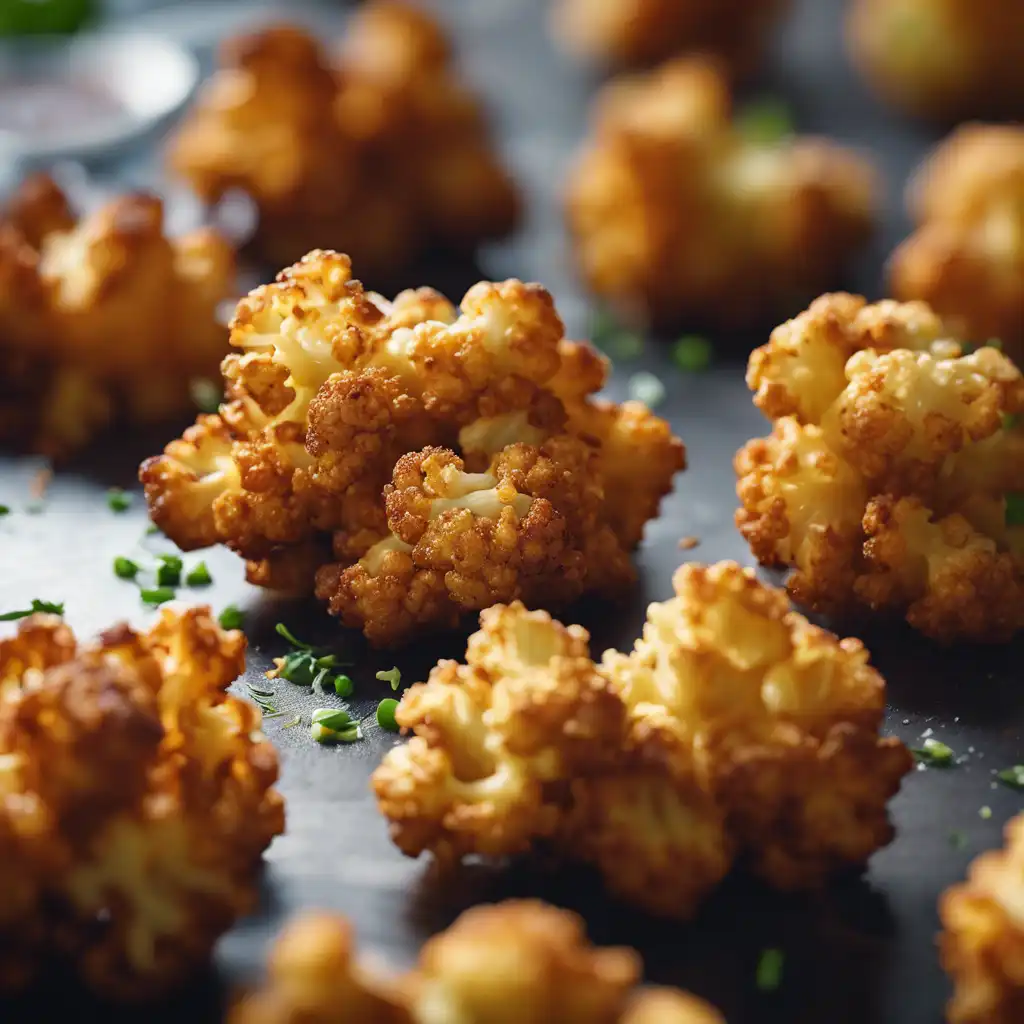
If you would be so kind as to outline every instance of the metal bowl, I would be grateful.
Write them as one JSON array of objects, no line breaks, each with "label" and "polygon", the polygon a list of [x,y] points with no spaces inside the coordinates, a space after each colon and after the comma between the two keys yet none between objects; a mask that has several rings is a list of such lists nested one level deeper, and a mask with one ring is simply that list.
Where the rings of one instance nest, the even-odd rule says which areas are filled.
[{"label": "metal bowl", "polygon": [[75,37],[70,40],[23,40],[0,48],[0,151],[5,157],[33,164],[61,159],[83,159],[112,156],[153,131],[187,102],[199,78],[198,62],[187,49],[167,39],[144,34],[109,32]]}]

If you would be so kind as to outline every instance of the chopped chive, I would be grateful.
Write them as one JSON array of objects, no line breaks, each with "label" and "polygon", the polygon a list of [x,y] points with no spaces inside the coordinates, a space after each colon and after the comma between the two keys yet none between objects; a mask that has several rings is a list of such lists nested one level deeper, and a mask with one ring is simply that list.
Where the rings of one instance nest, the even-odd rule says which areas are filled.
[{"label": "chopped chive", "polygon": [[1006,494],[1005,499],[1005,525],[1009,527],[1024,526],[1024,492],[1011,492]]},{"label": "chopped chive", "polygon": [[350,696],[354,689],[354,685],[351,679],[346,675],[342,674],[336,676],[334,682],[335,691],[338,696],[344,698]]},{"label": "chopped chive", "polygon": [[205,561],[200,561],[188,572],[185,578],[186,585],[193,587],[212,585],[213,580]]},{"label": "chopped chive", "polygon": [[30,609],[11,611],[0,615],[0,621],[16,621],[38,613],[52,614],[60,616],[64,615],[65,603],[50,602],[37,599],[32,599]]},{"label": "chopped chive", "polygon": [[259,697],[269,698],[275,696],[275,692],[271,690],[265,690],[257,688],[249,684],[247,687],[248,692],[252,695]]},{"label": "chopped chive", "polygon": [[223,397],[222,391],[215,382],[207,378],[196,378],[191,381],[189,385],[190,396],[195,406],[202,412],[211,414],[217,412]]},{"label": "chopped chive", "polygon": [[347,743],[355,742],[363,738],[358,723],[348,726],[340,731],[330,729],[321,722],[311,724],[310,735],[315,741],[322,744]]},{"label": "chopped chive", "polygon": [[395,713],[399,703],[395,698],[386,698],[380,701],[376,710],[376,719],[379,726],[387,731],[395,732],[399,731],[399,726],[396,721]]},{"label": "chopped chive", "polygon": [[245,621],[245,613],[234,605],[229,605],[223,609],[218,618],[219,626],[226,630],[237,630],[243,628]]},{"label": "chopped chive", "polygon": [[275,627],[276,632],[290,643],[294,647],[304,650],[309,651],[313,650],[312,645],[307,644],[300,641],[295,637],[284,623],[278,622]]},{"label": "chopped chive", "polygon": [[1016,765],[1009,768],[1005,769],[997,773],[997,779],[1006,786],[1016,789],[1024,789],[1024,765]]},{"label": "chopped chive", "polygon": [[950,845],[956,850],[964,849],[968,844],[968,838],[965,832],[961,830],[955,830],[950,833],[949,838]]},{"label": "chopped chive", "polygon": [[652,409],[662,402],[666,395],[666,390],[660,379],[648,371],[640,371],[631,377],[629,383],[629,390],[630,398],[641,402]]},{"label": "chopped chive", "polygon": [[179,556],[171,554],[162,554],[157,557],[160,562],[156,574],[156,581],[159,587],[176,587],[180,585],[183,566],[183,561]]},{"label": "chopped chive", "polygon": [[712,350],[711,343],[705,338],[694,335],[680,338],[673,347],[673,358],[678,367],[685,372],[699,372],[705,370],[711,362]]},{"label": "chopped chive", "polygon": [[979,816],[984,820],[988,820],[992,818],[993,813],[991,807],[987,806],[982,806],[979,810]]},{"label": "chopped chive", "polygon": [[759,991],[766,992],[774,992],[779,988],[782,978],[784,962],[784,956],[780,949],[766,949],[762,952],[758,961],[756,972],[756,984]]},{"label": "chopped chive", "polygon": [[752,144],[765,146],[777,144],[787,137],[793,134],[794,128],[791,113],[787,105],[780,99],[773,97],[764,97],[746,105],[736,118],[736,129]]},{"label": "chopped chive", "polygon": [[132,496],[120,488],[112,488],[107,491],[106,499],[108,507],[112,512],[121,513],[128,511],[132,504]]},{"label": "chopped chive", "polygon": [[282,729],[287,729],[291,728],[300,724],[302,720],[300,716],[297,715],[291,719],[287,722],[282,724]]},{"label": "chopped chive", "polygon": [[122,556],[118,556],[114,558],[113,569],[116,576],[121,579],[128,580],[134,579],[140,571],[139,565],[127,557]]},{"label": "chopped chive", "polygon": [[949,746],[933,738],[929,738],[924,740],[922,748],[912,748],[911,752],[919,763],[934,767],[950,767],[954,762],[954,752]]},{"label": "chopped chive", "polygon": [[140,598],[144,603],[157,606],[175,599],[176,595],[174,588],[163,586],[159,586],[154,588],[144,588],[140,590]]},{"label": "chopped chive", "polygon": [[401,672],[396,666],[391,669],[384,671],[378,671],[376,674],[376,679],[390,683],[391,688],[394,692],[399,688],[401,681]]}]

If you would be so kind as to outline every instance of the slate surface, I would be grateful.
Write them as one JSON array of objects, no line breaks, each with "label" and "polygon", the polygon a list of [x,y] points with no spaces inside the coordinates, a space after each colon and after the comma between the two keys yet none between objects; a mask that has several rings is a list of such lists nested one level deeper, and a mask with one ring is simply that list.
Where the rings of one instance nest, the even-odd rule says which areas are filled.
[{"label": "slate surface", "polygon": [[[864,634],[891,686],[887,729],[915,743],[928,728],[967,759],[957,769],[914,772],[893,804],[898,840],[874,858],[863,879],[848,880],[816,897],[782,898],[744,880],[732,880],[691,925],[669,924],[638,915],[608,900],[585,872],[544,873],[524,865],[505,871],[472,866],[447,879],[395,852],[367,791],[367,777],[395,738],[370,726],[364,743],[340,749],[317,748],[304,729],[281,730],[290,715],[267,722],[267,733],[281,749],[289,831],[270,847],[260,909],[225,937],[218,950],[216,975],[153,1012],[114,1012],[59,983],[0,1008],[5,1023],[77,1019],[216,1021],[219,995],[258,972],[267,943],[286,918],[305,907],[334,907],[352,917],[364,945],[403,965],[411,962],[423,940],[473,902],[536,894],[582,911],[596,941],[634,944],[643,952],[650,980],[689,987],[720,1005],[731,1024],[766,1022],[937,1024],[947,992],[934,949],[937,894],[961,876],[972,855],[999,842],[1001,825],[1022,806],[1019,795],[994,785],[992,771],[1022,760],[1021,644],[1000,650],[940,650],[898,627]],[[569,273],[557,211],[559,182],[582,129],[591,81],[556,55],[543,33],[544,0],[437,0],[461,43],[467,73],[490,99],[503,148],[531,199],[530,221],[513,241],[481,254],[487,276],[514,274],[548,283],[572,332],[584,332],[588,313]],[[142,508],[115,517],[103,501],[107,485],[131,485],[139,458],[158,449],[163,436],[113,442],[56,475],[41,515],[24,511],[36,462],[0,456],[0,501],[16,510],[0,522],[0,608],[18,606],[33,596],[67,601],[67,619],[85,635],[121,618],[146,623],[133,587],[112,577],[112,557],[160,547],[160,540],[146,537]],[[640,584],[623,608],[582,608],[577,617],[592,629],[595,650],[632,643],[648,602],[668,596],[672,570],[683,560],[751,559],[731,520],[735,503],[731,456],[740,444],[765,428],[743,384],[743,352],[761,337],[716,339],[723,353],[705,375],[682,375],[655,346],[617,372],[609,392],[622,398],[630,374],[643,367],[659,374],[669,391],[663,410],[689,446],[691,464],[639,552]],[[887,176],[887,211],[883,228],[846,286],[879,295],[881,260],[906,231],[898,197],[907,173],[936,135],[882,110],[866,94],[840,56],[838,0],[803,0],[759,87],[785,96],[802,130],[824,132],[872,149]],[[234,601],[249,609],[250,676],[260,686],[262,672],[283,647],[272,626],[281,618],[304,638],[353,646],[315,605],[275,603],[241,582],[241,566],[225,551],[205,556],[217,582],[197,597],[219,608]],[[265,6],[194,2],[140,15],[136,25],[177,35],[208,53],[210,40]],[[407,681],[419,680],[438,655],[458,656],[462,639],[446,636],[393,657],[356,654],[357,711],[368,715],[385,691],[373,672],[397,663]],[[758,955],[768,946],[785,952],[784,984],[774,996],[757,993],[753,977]],[[151,153],[122,165],[96,169],[100,179],[153,183],[159,179]],[[408,282],[441,284],[454,294],[477,278],[476,269],[427,266]],[[322,702],[283,682],[276,703],[293,715]],[[336,6],[309,14],[314,24],[330,26],[341,16]],[[680,552],[676,542],[689,534],[701,539],[696,551]]]}]

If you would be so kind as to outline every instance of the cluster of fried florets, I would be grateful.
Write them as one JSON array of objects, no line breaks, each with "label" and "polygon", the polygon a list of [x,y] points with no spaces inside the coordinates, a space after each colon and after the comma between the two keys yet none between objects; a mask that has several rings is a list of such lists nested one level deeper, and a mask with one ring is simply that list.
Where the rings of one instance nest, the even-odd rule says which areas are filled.
[{"label": "cluster of fried florets", "polygon": [[575,914],[535,901],[522,900],[476,907],[464,912],[450,928],[425,943],[416,968],[404,976],[388,978],[358,962],[352,928],[342,916],[312,913],[294,921],[277,940],[269,958],[269,978],[264,988],[243,1000],[232,1012],[229,1024],[318,1024],[343,1020],[369,1024],[630,1024],[723,1024],[719,1013],[702,1001],[677,989],[639,988],[641,965],[635,951],[624,947],[594,948],[587,942],[582,922]]},{"label": "cluster of fried florets", "polygon": [[847,42],[852,58],[879,96],[910,114],[947,121],[979,117],[1018,117],[1024,110],[1024,6],[1012,0],[852,0],[847,25]]},{"label": "cluster of fried florets", "polygon": [[489,144],[479,103],[457,80],[443,31],[423,11],[395,0],[374,0],[355,13],[335,59],[323,51],[315,38],[296,26],[281,25],[227,41],[221,57],[222,68],[213,77],[172,145],[170,163],[206,201],[215,202],[232,189],[241,189],[254,200],[259,219],[253,246],[266,261],[282,266],[316,247],[345,248],[373,278],[386,277],[429,248],[470,249],[480,241],[506,234],[517,217],[517,196]]},{"label": "cluster of fried florets", "polygon": [[859,156],[824,139],[787,137],[765,142],[739,131],[731,119],[731,100],[725,79],[712,61],[697,58],[676,60],[651,73],[612,81],[598,98],[592,138],[571,175],[567,194],[567,216],[581,273],[592,291],[628,314],[668,323],[687,317],[730,326],[761,319],[795,294],[811,294],[826,287],[870,230],[874,207],[873,169]]},{"label": "cluster of fried florets", "polygon": [[373,787],[396,844],[410,857],[428,850],[443,861],[475,854],[493,858],[521,854],[543,844],[569,860],[596,865],[611,892],[659,915],[688,916],[737,861],[784,890],[819,885],[833,872],[862,863],[893,836],[885,807],[912,762],[901,742],[877,736],[884,710],[884,680],[870,667],[864,645],[827,634],[790,609],[784,592],[767,588],[733,562],[710,567],[684,566],[675,574],[675,598],[650,607],[644,633],[629,655],[608,651],[599,665],[589,659],[586,631],[516,605],[491,607],[481,615],[481,630],[469,639],[465,665],[446,660],[402,698],[395,719],[413,738],[388,754],[373,776]]},{"label": "cluster of fried florets", "polygon": [[948,888],[940,898],[939,910],[944,930],[940,940],[943,966],[954,982],[954,994],[948,1008],[948,1020],[953,1024],[1014,1024],[1024,1018],[1024,977],[1021,966],[1024,955],[1024,915],[1021,910],[1024,899],[1024,818],[1024,814],[1011,820],[1005,830],[1006,848],[981,854],[971,864],[966,882]]},{"label": "cluster of fried florets", "polygon": [[255,903],[257,870],[263,850],[283,828],[283,802],[273,787],[278,767],[276,753],[260,734],[260,710],[225,691],[244,670],[245,637],[221,630],[205,608],[179,613],[167,611],[147,634],[119,625],[81,648],[60,618],[38,614],[24,621],[15,637],[0,642],[0,948],[0,980],[10,986],[25,983],[41,966],[58,964],[104,995],[126,998],[151,997],[167,992],[206,963],[215,941]]},{"label": "cluster of fried florets", "polygon": [[762,0],[754,4],[746,0],[556,0],[552,15],[553,31],[558,41],[570,52],[611,65],[635,65],[661,60],[680,53],[710,53],[722,60],[732,75],[745,75],[755,70],[772,29],[791,6],[791,0]]},{"label": "cluster of fried florets", "polygon": [[228,399],[217,416],[205,416],[140,470],[153,518],[169,537],[186,550],[223,542],[250,561],[249,579],[269,587],[312,588],[346,624],[361,628],[375,644],[394,644],[423,629],[454,624],[463,613],[515,598],[551,607],[588,592],[616,594],[633,579],[629,554],[684,461],[684,448],[664,422],[636,402],[618,406],[587,397],[603,384],[607,366],[590,347],[567,341],[550,296],[543,288],[515,280],[475,285],[457,309],[431,289],[403,292],[392,303],[361,288],[346,256],[317,251],[239,304],[230,339],[239,351],[224,362]]},{"label": "cluster of fried florets", "polygon": [[867,305],[862,298],[839,294],[820,297],[805,313],[775,329],[769,343],[752,354],[747,377],[757,405],[774,424],[771,436],[748,442],[735,457],[741,503],[736,522],[762,564],[793,567],[788,589],[796,600],[817,610],[840,613],[859,607],[904,616],[914,627],[939,640],[1001,641],[1024,628],[1024,529],[1019,500],[1024,490],[1024,380],[1015,365],[993,347],[984,347],[967,354],[925,303]]},{"label": "cluster of fried florets", "polygon": [[233,289],[234,257],[228,243],[206,228],[172,240],[163,235],[163,206],[158,198],[141,193],[122,196],[78,221],[55,181],[38,175],[25,181],[0,220],[0,357],[4,372],[0,387],[0,442],[29,448],[50,456],[64,456],[85,444],[118,414],[136,422],[154,422],[191,406],[189,385],[194,379],[212,376],[227,349],[227,330],[217,321],[217,307]]},{"label": "cluster of fried florets", "polygon": [[977,344],[1001,338],[1005,352],[1024,365],[1024,129],[1013,126],[968,125],[959,129],[931,155],[913,180],[908,196],[909,209],[919,225],[917,231],[894,252],[890,267],[891,290],[897,299],[927,301],[957,333]]}]

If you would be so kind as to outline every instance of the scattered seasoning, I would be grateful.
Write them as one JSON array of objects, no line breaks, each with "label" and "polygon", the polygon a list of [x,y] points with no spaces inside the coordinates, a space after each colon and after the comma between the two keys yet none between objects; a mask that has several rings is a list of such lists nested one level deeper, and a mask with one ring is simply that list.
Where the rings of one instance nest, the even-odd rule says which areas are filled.
[{"label": "scattered seasoning", "polygon": [[993,814],[992,810],[988,805],[982,806],[979,810],[979,816],[984,820],[988,820],[992,818]]},{"label": "scattered seasoning", "polygon": [[212,585],[213,580],[205,561],[199,561],[187,574],[185,578],[186,585],[192,587]]},{"label": "scattered seasoning", "polygon": [[183,560],[179,556],[171,554],[162,554],[157,557],[160,563],[156,571],[156,581],[159,587],[176,587],[180,585],[183,566]]},{"label": "scattered seasoning", "polygon": [[777,144],[794,132],[793,120],[789,108],[781,99],[774,97],[764,97],[746,105],[740,112],[735,122],[740,133],[751,143],[765,146]]},{"label": "scattered seasoning", "polygon": [[393,698],[386,698],[380,701],[376,710],[376,719],[379,726],[386,731],[395,732],[399,731],[399,726],[396,721],[395,715],[399,702]]},{"label": "scattered seasoning", "polygon": [[310,734],[315,741],[321,744],[349,743],[358,741],[362,739],[362,733],[358,723],[354,723],[339,731],[332,730],[321,722],[316,722],[311,725]]},{"label": "scattered seasoning", "polygon": [[195,406],[202,412],[212,414],[218,411],[223,395],[221,388],[212,380],[205,378],[197,378],[190,381],[189,388],[190,396]]},{"label": "scattered seasoning", "polygon": [[700,540],[694,536],[687,536],[680,539],[678,543],[679,549],[685,551],[692,550],[699,546]]},{"label": "scattered seasoning", "polygon": [[660,379],[648,371],[640,371],[632,376],[629,381],[629,394],[631,399],[644,403],[648,408],[652,409],[662,402],[666,395],[666,390]]},{"label": "scattered seasoning", "polygon": [[235,605],[229,605],[223,609],[218,618],[219,626],[226,630],[235,630],[242,629],[244,625],[246,614]]},{"label": "scattered seasoning", "polygon": [[693,335],[683,337],[676,342],[673,348],[672,355],[677,366],[685,372],[699,372],[707,369],[711,361],[712,353],[711,343],[704,337]]},{"label": "scattered seasoning", "polygon": [[43,613],[63,616],[65,607],[63,602],[50,602],[37,599],[32,599],[30,608],[25,610],[18,610],[0,614],[0,621],[15,621],[37,613]]},{"label": "scattered seasoning", "polygon": [[961,830],[955,830],[950,833],[949,840],[950,844],[954,849],[961,850],[965,848],[968,844],[968,838],[965,832]]},{"label": "scattered seasoning", "polygon": [[1024,492],[1011,492],[1006,494],[1005,499],[1005,523],[1007,527],[1024,526]]},{"label": "scattered seasoning", "polygon": [[107,491],[106,499],[108,508],[115,513],[123,513],[129,510],[132,504],[132,496],[120,488],[112,488]]},{"label": "scattered seasoning", "polygon": [[118,556],[114,558],[113,567],[114,574],[120,579],[129,580],[135,579],[140,570],[140,566],[129,558],[122,556]]},{"label": "scattered seasoning", "polygon": [[999,782],[1011,788],[1018,789],[1024,789],[1024,765],[1016,765],[998,772],[996,776]]},{"label": "scattered seasoning", "polygon": [[949,746],[933,738],[926,738],[921,748],[912,748],[911,752],[920,764],[932,767],[950,767],[954,762],[954,752]]},{"label": "scattered seasoning", "polygon": [[10,514],[11,510],[9,506],[4,505],[0,505],[0,517],[6,516]]},{"label": "scattered seasoning", "polygon": [[165,586],[159,586],[154,588],[142,588],[140,591],[140,597],[143,602],[150,605],[157,606],[175,599],[176,594],[173,588]]},{"label": "scattered seasoning", "polygon": [[338,696],[344,698],[350,696],[354,689],[354,685],[351,679],[347,675],[342,674],[335,676],[334,685],[335,691]]},{"label": "scattered seasoning", "polygon": [[282,724],[282,729],[288,729],[296,726],[300,724],[302,720],[300,716],[296,715],[295,717],[286,722]]},{"label": "scattered seasoning", "polygon": [[378,671],[376,674],[376,679],[382,681],[390,683],[391,689],[397,691],[401,682],[401,672],[396,666],[391,669],[386,671]]},{"label": "scattered seasoning", "polygon": [[784,962],[784,957],[781,949],[764,949],[761,954],[756,968],[756,980],[757,988],[763,992],[775,992],[781,984]]}]

